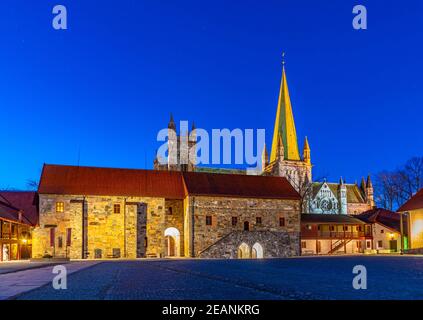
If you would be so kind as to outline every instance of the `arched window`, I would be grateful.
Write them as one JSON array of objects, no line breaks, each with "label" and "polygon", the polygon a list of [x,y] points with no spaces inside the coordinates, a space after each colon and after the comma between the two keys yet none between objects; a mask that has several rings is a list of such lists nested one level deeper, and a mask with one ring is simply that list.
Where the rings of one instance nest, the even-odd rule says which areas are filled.
[{"label": "arched window", "polygon": [[250,247],[245,243],[243,243],[239,246],[238,251],[238,258],[243,259],[247,259],[251,258],[251,254]]},{"label": "arched window", "polygon": [[252,258],[262,259],[263,257],[263,247],[258,242],[254,244],[252,248]]}]

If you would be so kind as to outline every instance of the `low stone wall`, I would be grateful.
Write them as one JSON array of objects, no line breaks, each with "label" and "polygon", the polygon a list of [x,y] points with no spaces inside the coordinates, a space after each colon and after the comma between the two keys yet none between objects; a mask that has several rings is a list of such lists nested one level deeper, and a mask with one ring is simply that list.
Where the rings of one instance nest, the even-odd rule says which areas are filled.
[{"label": "low stone wall", "polygon": [[220,258],[233,259],[238,257],[238,249],[243,242],[251,248],[253,247],[255,243],[259,243],[263,249],[263,258],[290,257],[299,255],[299,233],[293,232],[259,231],[233,231],[219,240],[215,243],[204,250],[199,255],[200,258]]},{"label": "low stone wall", "polygon": [[405,254],[423,254],[423,248],[417,248],[415,249],[411,249],[405,250]]}]

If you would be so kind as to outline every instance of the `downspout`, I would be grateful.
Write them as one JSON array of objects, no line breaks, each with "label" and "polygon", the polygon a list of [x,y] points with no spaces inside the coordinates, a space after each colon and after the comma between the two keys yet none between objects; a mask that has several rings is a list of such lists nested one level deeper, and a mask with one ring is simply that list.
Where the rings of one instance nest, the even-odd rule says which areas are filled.
[{"label": "downspout", "polygon": [[84,196],[83,195],[82,206],[82,259],[86,259],[86,248],[85,250],[86,244],[86,236],[85,219],[85,201],[86,197]]},{"label": "downspout", "polygon": [[194,209],[195,201],[195,197],[192,197],[191,210],[191,248],[191,257],[195,257],[195,247],[194,249],[195,243],[195,239],[194,235],[195,229],[195,221],[194,214],[195,210]]},{"label": "downspout", "polygon": [[124,201],[124,221],[123,225],[124,231],[123,229],[124,241],[124,256],[126,259],[127,255],[127,246],[126,229],[126,199],[127,199],[125,196]]}]

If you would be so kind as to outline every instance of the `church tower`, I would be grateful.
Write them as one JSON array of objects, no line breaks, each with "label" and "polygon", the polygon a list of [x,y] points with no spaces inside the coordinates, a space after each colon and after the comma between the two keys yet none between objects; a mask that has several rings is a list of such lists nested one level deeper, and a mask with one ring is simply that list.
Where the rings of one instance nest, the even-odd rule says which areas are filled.
[{"label": "church tower", "polygon": [[273,135],[270,162],[263,172],[266,175],[282,176],[287,178],[298,192],[303,188],[305,184],[312,181],[310,148],[307,138],[305,138],[303,152],[303,158],[300,157],[294,118],[288,87],[284,60],[283,62],[282,73]]}]

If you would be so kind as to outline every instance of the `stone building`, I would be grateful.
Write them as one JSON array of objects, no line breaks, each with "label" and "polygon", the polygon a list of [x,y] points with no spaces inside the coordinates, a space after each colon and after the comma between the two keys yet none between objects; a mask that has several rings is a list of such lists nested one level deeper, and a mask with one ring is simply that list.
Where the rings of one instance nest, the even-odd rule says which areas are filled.
[{"label": "stone building", "polygon": [[44,165],[39,187],[39,225],[34,229],[33,246],[33,257],[56,256],[75,258],[114,258],[163,257],[168,256],[232,258],[241,257],[285,257],[299,254],[300,209],[299,195],[285,178],[173,171],[120,169],[50,165]]},{"label": "stone building", "polygon": [[375,205],[373,194],[373,188],[370,176],[368,176],[366,183],[363,178],[360,188],[357,184],[350,184],[344,183],[343,179],[341,178],[339,183],[317,182],[313,182],[310,189],[310,192],[306,194],[306,204],[304,210],[306,213],[325,214],[348,214],[355,215],[373,209]]}]

